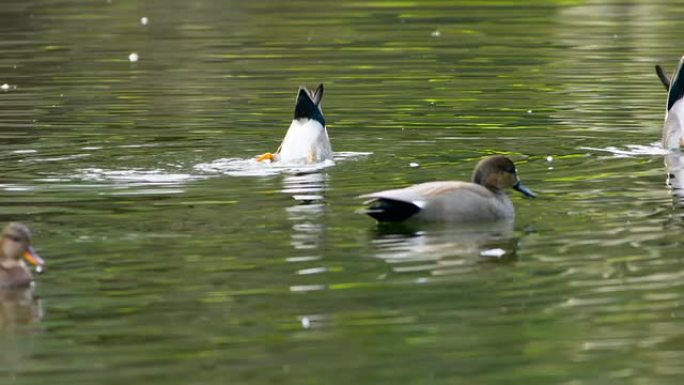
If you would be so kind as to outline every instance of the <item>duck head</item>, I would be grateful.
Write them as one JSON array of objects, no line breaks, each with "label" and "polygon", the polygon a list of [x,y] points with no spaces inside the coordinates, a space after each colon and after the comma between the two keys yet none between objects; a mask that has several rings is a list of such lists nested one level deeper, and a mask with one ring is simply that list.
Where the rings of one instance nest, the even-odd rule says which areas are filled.
[{"label": "duck head", "polygon": [[495,192],[503,190],[507,188],[512,188],[528,197],[535,197],[535,194],[522,184],[517,174],[517,170],[513,162],[507,157],[499,155],[495,155],[482,160],[476,165],[472,178],[472,182],[483,186]]},{"label": "duck head", "polygon": [[296,104],[294,114],[294,120],[316,120],[323,126],[325,126],[325,120],[322,113],[321,105],[324,89],[323,84],[321,84],[313,91],[312,91],[303,86],[299,88],[296,100]]},{"label": "duck head", "polygon": [[21,264],[21,258],[40,269],[44,266],[45,262],[40,258],[31,245],[31,233],[27,226],[16,222],[12,222],[5,226],[0,235],[0,263]]}]

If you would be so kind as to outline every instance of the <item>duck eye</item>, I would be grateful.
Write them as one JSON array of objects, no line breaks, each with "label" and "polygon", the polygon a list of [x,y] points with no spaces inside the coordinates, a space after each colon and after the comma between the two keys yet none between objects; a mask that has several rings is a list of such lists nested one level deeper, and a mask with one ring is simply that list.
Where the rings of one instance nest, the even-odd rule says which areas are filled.
[{"label": "duck eye", "polygon": [[22,240],[18,237],[13,235],[5,234],[4,237],[14,242],[19,242]]}]

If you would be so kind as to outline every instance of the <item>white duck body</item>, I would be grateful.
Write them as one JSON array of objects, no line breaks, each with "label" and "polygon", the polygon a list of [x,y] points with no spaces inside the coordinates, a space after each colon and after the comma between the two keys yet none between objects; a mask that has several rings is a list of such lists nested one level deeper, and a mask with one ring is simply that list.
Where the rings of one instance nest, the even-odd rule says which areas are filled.
[{"label": "white duck body", "polygon": [[332,159],[333,154],[326,127],[316,120],[307,118],[292,119],[293,120],[282,142],[277,158],[278,161],[288,163],[318,163],[323,161]]},{"label": "white duck body", "polygon": [[673,105],[666,113],[663,129],[662,142],[663,148],[667,150],[678,149],[682,147],[683,132],[684,124],[684,99],[680,99],[673,104]]}]

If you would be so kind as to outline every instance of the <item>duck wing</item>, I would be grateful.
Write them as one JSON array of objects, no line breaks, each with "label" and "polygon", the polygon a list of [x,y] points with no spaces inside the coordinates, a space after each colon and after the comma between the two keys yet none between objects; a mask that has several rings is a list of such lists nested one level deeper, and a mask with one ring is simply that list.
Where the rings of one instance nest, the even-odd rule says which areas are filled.
[{"label": "duck wing", "polygon": [[359,198],[369,198],[364,204],[370,204],[365,210],[360,211],[380,221],[403,221],[413,216],[428,206],[430,202],[435,202],[448,195],[457,193],[467,195],[473,194],[485,196],[491,193],[486,189],[481,186],[472,183],[455,181],[441,181],[437,182],[431,182],[415,185],[405,188],[388,190],[362,195]]},{"label": "duck wing", "polygon": [[472,192],[481,195],[485,195],[488,190],[478,185],[469,182],[453,181],[439,181],[435,182],[431,182],[414,185],[406,188],[386,190],[359,196],[361,198],[369,198],[368,203],[378,199],[390,199],[413,204],[420,208],[424,207],[429,201],[436,199],[447,194],[462,190]]}]

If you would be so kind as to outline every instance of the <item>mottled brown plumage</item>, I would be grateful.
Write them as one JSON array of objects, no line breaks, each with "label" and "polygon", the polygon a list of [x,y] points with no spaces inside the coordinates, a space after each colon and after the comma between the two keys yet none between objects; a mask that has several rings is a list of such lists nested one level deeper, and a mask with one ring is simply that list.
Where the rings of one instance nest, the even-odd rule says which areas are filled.
[{"label": "mottled brown plumage", "polygon": [[31,246],[31,232],[24,224],[13,222],[5,226],[0,235],[0,288],[18,288],[27,287],[30,285],[32,278],[30,271],[24,261],[25,260],[34,265],[41,266],[44,264],[43,260],[37,255]]}]

